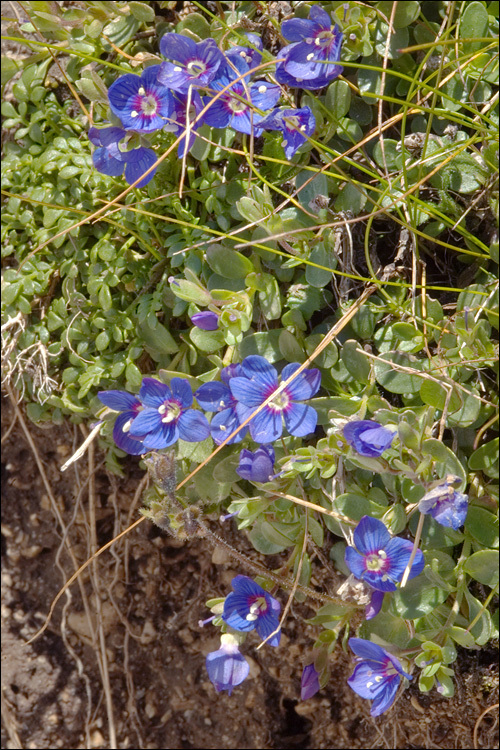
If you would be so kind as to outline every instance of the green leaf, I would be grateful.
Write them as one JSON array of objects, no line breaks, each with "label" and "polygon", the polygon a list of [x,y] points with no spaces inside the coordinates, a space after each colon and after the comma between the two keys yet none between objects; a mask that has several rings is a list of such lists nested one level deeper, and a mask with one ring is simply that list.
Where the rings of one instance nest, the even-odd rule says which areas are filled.
[{"label": "green leaf", "polygon": [[179,34],[184,30],[190,32],[201,39],[205,39],[211,37],[211,31],[210,26],[204,16],[196,12],[190,12],[177,26],[176,30]]},{"label": "green leaf", "polygon": [[448,412],[455,412],[462,407],[462,400],[458,392],[450,385],[446,388],[442,385],[434,380],[429,380],[425,379],[422,383],[419,394],[422,401],[440,411],[444,409],[449,390],[451,390],[451,396],[448,403]]},{"label": "green leaf", "polygon": [[257,522],[253,528],[248,533],[248,537],[254,548],[262,554],[269,555],[278,554],[291,545],[289,539],[285,544],[281,543],[277,543],[269,540],[268,536],[264,534],[261,527],[261,523]]},{"label": "green leaf", "polygon": [[130,0],[128,4],[130,11],[134,17],[137,21],[149,23],[154,21],[155,17],[155,13],[153,8],[149,6],[147,2],[138,2],[134,0]]},{"label": "green leaf", "polygon": [[475,618],[480,617],[475,624],[469,631],[473,636],[477,645],[485,645],[490,639],[494,633],[494,629],[490,614],[481,602],[479,601],[466,589],[464,593],[469,609],[469,622],[472,623]]},{"label": "green leaf", "polygon": [[469,468],[474,471],[482,471],[488,476],[492,478],[499,478],[499,463],[498,459],[499,443],[499,438],[495,438],[495,439],[477,449],[471,456],[469,459]]},{"label": "green leaf", "polygon": [[208,291],[196,283],[182,279],[176,279],[171,282],[170,287],[173,293],[178,297],[183,300],[194,303],[200,306],[208,306],[212,301],[212,296]]},{"label": "green leaf", "polygon": [[238,252],[217,244],[209,246],[206,251],[206,259],[211,269],[225,278],[234,279],[241,279],[255,270],[251,260]]},{"label": "green leaf", "polygon": [[399,615],[405,619],[415,619],[430,613],[444,601],[445,601],[449,592],[438,587],[430,585],[424,576],[419,576],[411,581],[402,589],[399,589],[394,593],[392,603]]},{"label": "green leaf", "polygon": [[266,332],[260,332],[246,336],[239,345],[239,351],[241,359],[253,354],[257,354],[266,358],[271,363],[279,361],[282,357],[281,351],[279,345],[279,341],[282,329],[276,329]]},{"label": "green leaf", "polygon": [[498,586],[499,582],[498,553],[492,550],[481,550],[472,554],[464,563],[464,570],[473,578],[477,581],[488,586],[493,589]]},{"label": "green leaf", "polygon": [[[331,116],[336,119],[339,120],[349,112],[351,101],[351,90],[346,81],[336,80],[328,87],[325,97],[325,104]],[[323,195],[327,195],[326,191]]]},{"label": "green leaf", "polygon": [[301,205],[308,210],[310,210],[310,203],[318,196],[328,196],[328,181],[324,174],[317,174],[312,177],[311,172],[305,170],[298,173],[295,179],[295,183],[297,192],[297,196]]},{"label": "green leaf", "polygon": [[[474,1],[466,4],[463,12],[461,16],[460,24],[459,39],[462,40],[473,38],[489,36],[488,32],[489,22],[488,13],[483,3]],[[466,54],[476,51],[481,48],[482,42],[464,41],[462,46]]]},{"label": "green leaf", "polygon": [[381,355],[380,359],[375,362],[374,367],[376,380],[379,384],[392,393],[415,393],[420,390],[422,382],[422,378],[392,367],[391,363],[401,366],[408,369],[420,371],[422,367],[421,361],[410,355],[402,353],[398,351],[391,351]]},{"label": "green leaf", "polygon": [[[2,55],[1,60],[1,83],[2,87],[21,69],[17,62],[13,59],[9,57]],[[2,114],[4,114],[3,109],[3,104],[2,107]]]},{"label": "green leaf", "polygon": [[448,628],[447,633],[452,639],[462,647],[470,649],[475,648],[476,643],[473,636],[466,630],[457,626],[452,626]]},{"label": "green leaf", "polygon": [[357,381],[368,383],[371,370],[371,366],[369,360],[357,341],[353,340],[348,340],[343,345],[341,352],[342,360],[350,373]]},{"label": "green leaf", "polygon": [[467,517],[465,523],[465,530],[481,545],[488,548],[499,548],[499,523],[498,516],[479,506],[473,505],[469,507]]},{"label": "green leaf", "polygon": [[314,287],[321,288],[327,285],[332,279],[333,271],[337,266],[337,260],[332,250],[327,249],[323,242],[312,249],[308,260],[312,263],[317,264],[326,268],[331,268],[331,271],[309,265],[306,266],[306,281]]},{"label": "green leaf", "polygon": [[189,336],[194,345],[203,352],[212,353],[216,352],[224,346],[224,336],[223,332],[219,330],[213,331],[207,331],[194,327],[190,331]]},{"label": "green leaf", "polygon": [[279,339],[279,347],[284,359],[291,363],[296,362],[302,363],[306,357],[302,348],[294,335],[289,330],[282,330]]},{"label": "green leaf", "polygon": [[159,356],[166,354],[172,354],[177,352],[179,348],[176,342],[167,329],[156,320],[156,325],[152,325],[151,316],[148,316],[143,322],[138,325],[138,329],[145,344],[152,354]]},{"label": "green leaf", "polygon": [[439,475],[444,477],[448,474],[454,474],[458,476],[465,482],[466,477],[465,470],[460,461],[453,451],[440,441],[434,438],[429,438],[423,441],[422,448],[422,454],[425,456],[431,456],[438,464],[438,471]]},{"label": "green leaf", "polygon": [[[420,3],[416,0],[403,0],[402,2],[398,2],[393,17],[393,25],[395,29],[407,27],[417,19],[420,13]],[[383,1],[377,3],[375,7],[383,13],[388,20],[390,19],[394,9],[394,3],[383,0]]]}]

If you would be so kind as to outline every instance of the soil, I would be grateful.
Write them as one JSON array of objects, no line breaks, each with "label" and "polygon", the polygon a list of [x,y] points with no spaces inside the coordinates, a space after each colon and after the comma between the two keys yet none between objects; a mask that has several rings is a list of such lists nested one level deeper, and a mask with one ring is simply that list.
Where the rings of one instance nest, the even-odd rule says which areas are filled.
[{"label": "soil", "polygon": [[[103,454],[96,445],[63,473],[60,468],[83,440],[81,428],[69,423],[42,429],[31,424],[9,398],[5,398],[2,419],[5,441],[2,470],[3,519],[2,572],[2,748],[492,748],[498,746],[496,712],[498,677],[494,648],[461,652],[456,666],[458,691],[451,701],[443,698],[435,691],[423,696],[414,685],[401,694],[391,711],[378,718],[369,717],[369,703],[358,698],[345,683],[353,668],[351,657],[338,646],[332,658],[332,677],[326,688],[308,701],[300,701],[300,675],[317,631],[302,620],[314,614],[307,604],[293,606],[279,648],[254,649],[258,642],[249,637],[243,650],[251,665],[250,677],[230,695],[216,692],[205,671],[205,655],[219,647],[218,631],[210,625],[199,627],[199,620],[208,616],[205,600],[226,594],[235,573],[251,573],[203,538],[182,542],[144,521],[97,559],[62,596],[44,633],[28,644],[45,621],[51,602],[61,587],[93,551],[138,519],[143,474],[135,457],[123,460],[123,478],[107,473]],[[248,546],[246,552],[263,564],[271,563]],[[235,532],[227,522],[221,532],[230,542]]]}]

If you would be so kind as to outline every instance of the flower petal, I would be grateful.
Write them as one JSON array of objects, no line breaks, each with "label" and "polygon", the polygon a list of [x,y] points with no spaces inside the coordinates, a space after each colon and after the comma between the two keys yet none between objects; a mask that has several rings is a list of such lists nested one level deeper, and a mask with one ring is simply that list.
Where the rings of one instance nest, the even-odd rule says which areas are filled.
[{"label": "flower petal", "polygon": [[179,433],[176,424],[172,422],[167,424],[163,423],[154,431],[144,437],[144,447],[150,450],[157,450],[168,447],[176,442],[179,437]]},{"label": "flower petal", "polygon": [[377,519],[367,516],[363,516],[353,533],[354,544],[357,550],[364,555],[377,553],[381,550],[384,550],[391,540],[390,534],[387,528],[383,522]]},{"label": "flower petal", "polygon": [[100,401],[107,406],[112,409],[119,412],[129,410],[136,406],[140,406],[140,403],[137,397],[132,394],[125,391],[117,390],[110,390],[108,391],[101,391],[97,394]]},{"label": "flower petal", "polygon": [[246,406],[255,408],[261,404],[269,395],[269,386],[258,381],[252,381],[245,377],[234,377],[229,381],[229,385],[232,395],[237,401]]},{"label": "flower petal", "polygon": [[157,409],[151,408],[144,408],[134,419],[130,427],[130,435],[137,437],[142,437],[147,434],[155,431],[162,424],[160,415]]},{"label": "flower petal", "polygon": [[[315,368],[305,370],[296,377],[285,389],[293,401],[301,401],[306,400],[314,396],[319,389],[321,382],[321,374],[319,370]],[[301,365],[293,363],[286,366],[282,371],[281,380],[285,382]]]},{"label": "flower petal", "polygon": [[[117,446],[122,450],[131,455],[140,455],[146,452],[141,439],[132,437],[130,433],[129,427],[131,419],[133,416],[131,412],[125,412],[118,415],[113,428],[113,438]],[[127,431],[124,431],[124,427],[126,427]]]},{"label": "flower petal", "polygon": [[193,404],[193,395],[190,384],[186,379],[174,377],[170,382],[170,385],[174,399],[179,402],[183,409],[187,409]]},{"label": "flower petal", "polygon": [[178,427],[180,438],[188,442],[201,442],[210,436],[210,430],[208,422],[205,416],[200,412],[192,410],[182,413],[178,420]]},{"label": "flower petal", "polygon": [[301,403],[291,403],[284,412],[284,418],[287,429],[290,434],[301,437],[313,433],[316,429],[318,414],[312,407]]},{"label": "flower petal", "polygon": [[[255,442],[262,443],[271,443],[280,438],[283,430],[281,412],[276,413],[271,411],[266,407],[258,414],[254,418],[249,424],[249,430],[252,438]],[[238,415],[239,414],[238,405],[237,406]],[[241,422],[245,420],[240,418]]]},{"label": "flower petal", "polygon": [[276,370],[264,357],[257,355],[251,355],[246,357],[241,364],[245,377],[269,387],[276,388],[278,383]]},{"label": "flower petal", "polygon": [[158,408],[166,401],[172,398],[172,392],[168,386],[153,378],[145,377],[142,381],[141,388],[139,394],[139,398],[145,406]]},{"label": "flower petal", "polygon": [[[284,38],[292,42],[301,42],[308,38],[313,38],[314,33],[318,31],[317,23],[309,19],[304,19],[294,18],[294,19],[282,21],[281,32]],[[278,57],[282,57],[281,53]]]}]

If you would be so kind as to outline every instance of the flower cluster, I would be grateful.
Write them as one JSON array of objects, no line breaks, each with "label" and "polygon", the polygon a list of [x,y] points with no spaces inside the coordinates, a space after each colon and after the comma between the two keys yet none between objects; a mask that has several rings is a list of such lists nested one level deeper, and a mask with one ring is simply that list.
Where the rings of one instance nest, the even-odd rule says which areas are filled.
[{"label": "flower cluster", "polygon": [[[204,414],[192,408],[193,394],[187,379],[173,377],[169,387],[153,378],[145,377],[137,397],[124,391],[100,391],[98,396],[102,403],[119,413],[114,426],[113,437],[118,447],[128,453],[137,455],[171,446],[180,438],[189,442],[199,442],[211,436],[219,445],[249,418],[256,408],[264,406],[228,443],[240,442],[248,431],[255,442],[270,443],[282,435],[284,420],[288,433],[302,437],[315,431],[318,415],[312,407],[302,403],[316,394],[320,386],[321,375],[317,369],[305,370],[280,391],[276,369],[263,357],[251,354],[240,364],[231,365],[221,370],[221,381],[214,381],[201,385],[194,394],[200,407],[206,411],[215,413],[210,424]],[[274,451],[269,447],[261,446],[254,455],[249,451],[243,451],[239,471],[241,477],[261,482],[270,480],[274,463]],[[286,382],[301,366],[294,362],[283,369],[282,378]]]},{"label": "flower cluster", "polygon": [[[221,129],[229,127],[244,134],[259,136],[265,130],[276,130],[282,133],[286,157],[290,159],[315,131],[315,119],[310,108],[274,108],[281,95],[280,86],[260,76],[254,80],[253,73],[262,61],[262,41],[256,34],[246,34],[250,46],[237,45],[223,53],[213,39],[207,39],[197,43],[184,35],[170,32],[160,39],[160,53],[166,61],[149,67],[140,75],[128,73],[119,77],[108,89],[109,108],[122,127],[91,128],[89,138],[98,147],[93,156],[94,167],[105,174],[119,177],[124,171],[126,180],[131,184],[143,176],[137,187],[142,187],[154,177],[155,169],[145,174],[156,162],[155,152],[148,146],[148,136],[156,131],[165,130],[180,136],[178,151],[180,158],[193,147],[196,137],[196,132],[202,124]],[[319,89],[327,85],[343,71],[339,63],[342,34],[324,10],[312,7],[309,20],[299,19],[284,21],[282,28],[284,37],[294,42],[281,50],[276,67],[276,78],[279,83],[304,89]]]},{"label": "flower cluster", "polygon": [[[229,630],[240,634],[255,630],[262,639],[276,648],[279,644],[281,635],[279,627],[280,603],[260,586],[247,576],[237,575],[231,582],[233,591],[225,598],[222,619]],[[229,696],[234,687],[242,683],[249,673],[249,665],[239,650],[239,640],[233,632],[222,634],[220,649],[207,655],[206,664],[208,674],[217,691],[228,690]]]}]

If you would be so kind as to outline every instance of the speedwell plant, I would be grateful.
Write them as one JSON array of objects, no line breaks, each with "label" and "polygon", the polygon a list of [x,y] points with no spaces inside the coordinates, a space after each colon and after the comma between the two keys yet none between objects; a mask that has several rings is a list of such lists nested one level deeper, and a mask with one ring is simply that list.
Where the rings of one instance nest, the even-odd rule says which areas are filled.
[{"label": "speedwell plant", "polygon": [[[498,590],[495,443],[490,433],[498,407],[492,376],[497,357],[491,329],[498,330],[497,235],[483,225],[494,224],[496,117],[492,90],[498,75],[492,43],[497,25],[493,4],[474,2],[460,14],[446,3],[293,3],[290,17],[273,20],[265,37],[255,3],[220,4],[218,16],[205,7],[175,23],[161,19],[148,3],[88,3],[89,18],[58,7],[67,24],[53,24],[31,4],[32,29],[41,23],[57,47],[85,36],[91,49],[77,47],[66,72],[85,116],[77,116],[52,91],[47,76],[49,59],[27,63],[2,111],[14,138],[5,145],[4,278],[4,380],[25,395],[32,420],[94,419],[114,471],[125,454],[142,457],[152,480],[142,513],[164,530],[184,538],[198,532],[220,541],[212,520],[223,513],[262,555],[282,555],[279,570],[264,567],[226,546],[242,566],[225,598],[209,600],[210,624],[221,630],[220,648],[206,656],[207,675],[217,691],[238,691],[249,675],[248,642],[278,648],[289,611],[287,597],[315,605],[317,637],[302,668],[302,698],[309,699],[328,683],[330,653],[343,647],[354,655],[349,684],[377,716],[387,711],[410,681],[451,698],[457,647],[477,649],[499,634],[491,605]],[[321,550],[322,580],[332,579],[327,593],[315,585],[314,547]],[[443,270],[447,263],[461,268],[453,282]]]}]

